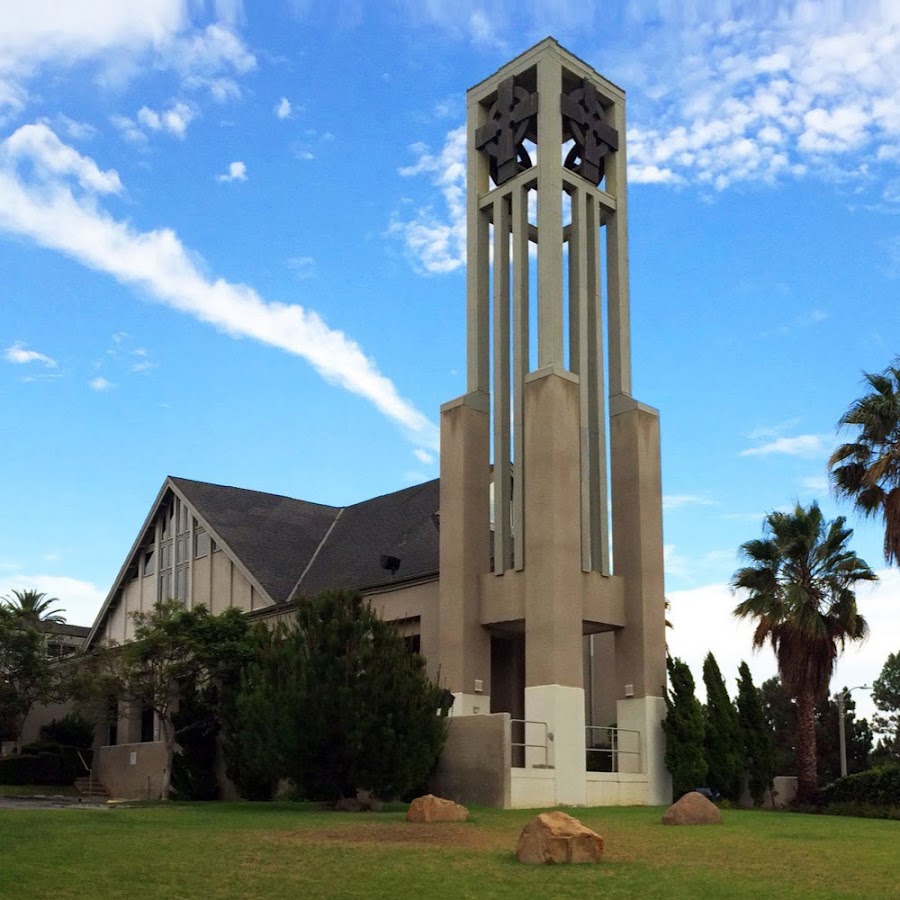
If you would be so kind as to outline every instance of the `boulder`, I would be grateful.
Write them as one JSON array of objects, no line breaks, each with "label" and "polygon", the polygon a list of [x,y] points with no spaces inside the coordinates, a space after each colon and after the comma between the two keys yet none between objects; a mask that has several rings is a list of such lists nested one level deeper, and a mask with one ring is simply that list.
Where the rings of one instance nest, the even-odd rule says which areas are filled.
[{"label": "boulder", "polygon": [[579,820],[561,811],[552,811],[539,814],[526,825],[520,835],[516,855],[517,861],[527,864],[558,863],[592,863],[601,861],[604,844],[602,837],[582,824]]},{"label": "boulder", "polygon": [[410,805],[406,818],[408,822],[422,823],[441,822],[463,822],[468,820],[468,811],[465,807],[450,800],[429,794],[414,799]]},{"label": "boulder", "polygon": [[699,792],[693,791],[684,795],[665,812],[662,819],[663,825],[689,825],[722,824],[721,812],[709,799]]}]

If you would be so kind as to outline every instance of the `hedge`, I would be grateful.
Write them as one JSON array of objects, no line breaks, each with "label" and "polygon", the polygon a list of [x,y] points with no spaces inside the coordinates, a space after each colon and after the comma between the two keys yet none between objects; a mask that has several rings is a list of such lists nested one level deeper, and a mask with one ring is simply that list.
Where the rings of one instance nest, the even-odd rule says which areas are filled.
[{"label": "hedge", "polygon": [[840,778],[824,788],[823,797],[826,804],[854,803],[890,807],[900,807],[900,766],[894,765],[874,769]]}]

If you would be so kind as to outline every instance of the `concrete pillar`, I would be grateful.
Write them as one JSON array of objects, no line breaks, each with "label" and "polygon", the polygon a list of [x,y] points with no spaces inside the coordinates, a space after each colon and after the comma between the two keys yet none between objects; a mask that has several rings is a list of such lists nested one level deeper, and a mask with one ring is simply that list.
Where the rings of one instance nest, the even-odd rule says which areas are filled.
[{"label": "concrete pillar", "polygon": [[455,696],[453,715],[486,714],[490,712],[490,637],[480,623],[480,577],[489,569],[489,409],[487,395],[478,390],[441,406],[440,578],[439,593],[439,660],[441,681]]},{"label": "concrete pillar", "polygon": [[615,575],[624,577],[627,626],[616,633],[615,660],[617,698],[662,696],[665,680],[665,613],[659,423],[658,412],[623,394],[611,400],[611,441],[613,553]]},{"label": "concrete pillar", "polygon": [[[581,586],[580,451],[579,380],[569,372],[553,367],[530,373],[525,382],[525,518],[528,525],[525,538],[526,573],[525,594],[526,664],[525,719],[546,723],[550,736],[547,762],[555,768],[558,804],[583,805],[585,801],[585,713],[584,709]],[[543,730],[533,725],[526,728],[528,744],[542,740]],[[526,765],[540,764],[537,751],[526,752]]]}]

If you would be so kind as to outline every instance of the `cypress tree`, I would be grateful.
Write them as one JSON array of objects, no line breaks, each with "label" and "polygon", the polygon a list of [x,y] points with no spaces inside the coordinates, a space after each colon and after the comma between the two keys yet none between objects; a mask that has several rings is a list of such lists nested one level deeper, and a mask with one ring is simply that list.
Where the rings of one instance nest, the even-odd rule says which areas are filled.
[{"label": "cypress tree", "polygon": [[743,660],[739,667],[739,674],[737,703],[749,792],[755,806],[761,806],[764,800],[766,791],[771,791],[775,774],[775,757],[772,731],[765,717],[761,691],[754,686],[748,665]]},{"label": "cypress tree", "polygon": [[711,651],[704,660],[703,675],[707,696],[704,719],[705,728],[704,739],[704,751],[708,769],[707,782],[712,789],[736,804],[740,800],[743,778],[743,757],[740,724],[737,711],[732,704],[718,665]]},{"label": "cypress tree", "polygon": [[704,731],[703,710],[695,695],[695,684],[688,665],[678,658],[666,657],[670,686],[665,695],[667,714],[662,724],[666,737],[665,763],[673,779],[673,791],[675,799],[703,784],[707,774],[707,765],[704,755],[703,741]]}]

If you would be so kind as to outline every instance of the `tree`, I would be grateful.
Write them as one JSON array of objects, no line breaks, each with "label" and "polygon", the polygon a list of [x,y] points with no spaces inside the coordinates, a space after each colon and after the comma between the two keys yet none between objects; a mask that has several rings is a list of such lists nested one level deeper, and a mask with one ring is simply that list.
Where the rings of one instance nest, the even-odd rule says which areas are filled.
[{"label": "tree", "polygon": [[759,648],[769,641],[775,653],[782,683],[797,704],[798,800],[811,801],[817,785],[817,760],[815,726],[815,704],[826,695],[838,654],[848,641],[862,640],[867,635],[867,624],[857,608],[854,588],[861,582],[877,580],[870,567],[847,546],[852,533],[842,516],[827,524],[816,502],[806,508],[798,504],[790,512],[771,512],[764,521],[765,537],[744,543],[740,551],[750,564],[738,570],[733,577],[733,588],[746,594],[733,612],[737,617],[755,619],[754,645]]},{"label": "tree", "polygon": [[48,624],[65,624],[65,619],[62,615],[63,610],[53,608],[53,605],[60,602],[57,598],[47,597],[46,593],[30,590],[12,590],[12,597],[6,596],[0,602],[8,610],[29,621],[35,626],[44,626]]},{"label": "tree", "polygon": [[667,714],[662,726],[666,736],[665,763],[673,778],[673,792],[676,799],[704,784],[707,772],[707,765],[704,753],[704,721],[702,707],[695,695],[695,684],[688,665],[678,658],[667,657],[667,667],[670,686],[665,695]]},{"label": "tree", "polygon": [[878,678],[874,681],[872,695],[877,711],[873,722],[875,729],[883,735],[880,745],[882,755],[900,762],[900,652],[889,654]]},{"label": "tree", "polygon": [[[168,799],[173,757],[179,740],[187,731],[207,728],[218,714],[223,692],[235,683],[248,651],[248,624],[241,610],[229,609],[215,617],[202,605],[189,609],[178,601],[159,601],[150,612],[133,614],[135,629],[133,641],[123,645],[111,644],[99,649],[86,662],[81,681],[82,691],[101,703],[107,703],[112,696],[136,714],[152,709],[158,723],[165,753],[161,796]],[[180,694],[189,687],[196,718],[176,724],[174,717]]]},{"label": "tree", "polygon": [[737,706],[747,780],[747,784],[750,796],[755,806],[761,806],[764,801],[766,792],[771,790],[775,774],[775,759],[772,733],[767,724],[764,713],[761,692],[753,685],[752,675],[746,662],[742,661],[739,667]]},{"label": "tree", "polygon": [[704,748],[707,767],[707,785],[734,803],[739,802],[743,784],[743,757],[740,724],[737,711],[731,702],[717,662],[710,651],[704,661],[703,676],[708,700],[704,710]]},{"label": "tree", "polygon": [[367,790],[382,798],[398,797],[423,783],[435,763],[445,740],[446,693],[426,676],[422,657],[409,651],[393,624],[383,622],[358,593],[337,591],[299,601],[294,622],[262,648],[259,657],[245,668],[227,727],[231,770],[264,794],[267,785],[284,777],[292,779],[304,798],[334,800]]},{"label": "tree", "polygon": [[863,373],[871,391],[854,402],[840,420],[839,425],[858,429],[855,439],[838,447],[829,459],[832,482],[837,494],[851,499],[858,510],[866,517],[880,517],[884,524],[884,553],[888,564],[900,562],[900,356],[880,374]]},{"label": "tree", "polygon": [[760,688],[760,697],[767,727],[772,735],[774,756],[774,767],[776,775],[796,776],[796,704],[785,689],[779,678],[776,676],[764,681]]},{"label": "tree", "polygon": [[43,631],[28,617],[24,617],[7,606],[0,606],[0,739],[14,740],[18,748],[24,720],[35,703],[54,699],[55,678],[54,671],[47,658]]}]

